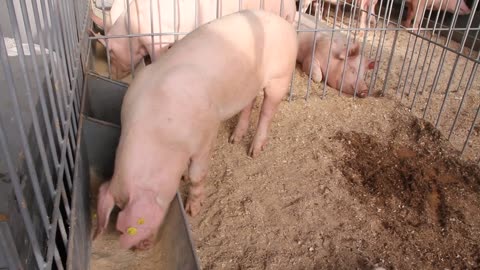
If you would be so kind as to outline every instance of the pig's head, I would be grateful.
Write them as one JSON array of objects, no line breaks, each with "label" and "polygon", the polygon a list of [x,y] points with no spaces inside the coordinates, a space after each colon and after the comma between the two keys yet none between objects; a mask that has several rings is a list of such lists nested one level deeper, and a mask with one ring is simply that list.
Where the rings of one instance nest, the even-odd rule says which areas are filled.
[{"label": "pig's head", "polygon": [[[335,40],[334,38],[332,48],[332,59],[330,63],[332,67],[328,75],[327,81],[330,86],[337,89],[342,85],[342,92],[352,95],[355,95],[355,86],[357,83],[357,96],[363,98],[368,95],[368,87],[363,78],[366,70],[374,69],[376,62],[375,60],[365,57],[361,57],[360,50],[360,43],[355,42],[349,46],[348,51],[343,40]],[[343,85],[341,83],[343,78]],[[357,75],[358,77],[358,83],[357,80]]]},{"label": "pig's head", "polygon": [[466,15],[470,13],[471,11],[471,10],[468,6],[464,0],[446,0],[448,1],[446,9],[450,12],[453,13],[455,12],[455,9],[458,2],[460,1],[458,14],[461,15]]},{"label": "pig's head", "polygon": [[[121,79],[125,77],[131,73],[131,60],[133,60],[134,67],[140,62],[143,57],[147,55],[147,50],[140,43],[137,38],[133,38],[131,43],[132,47],[132,51],[130,51],[129,46],[129,38],[110,38],[108,41],[108,52],[110,56],[111,72],[112,79]],[[94,36],[101,37],[97,40],[106,48],[107,48],[106,40],[101,34],[92,32]],[[106,35],[117,35],[119,34],[114,32],[113,33],[109,33]],[[133,52],[133,57],[131,57],[131,52]]]},{"label": "pig's head", "polygon": [[[123,209],[119,212],[116,225],[116,229],[121,233],[120,242],[121,247],[127,249],[134,247],[140,250],[149,249],[153,244],[155,240],[157,232],[164,219],[166,211],[165,207],[161,206],[160,201],[156,197],[153,192],[147,191],[141,194],[131,196]],[[97,206],[98,226],[94,238],[101,234],[108,224],[110,215],[115,205],[114,198],[109,188],[109,181],[100,187]]]}]

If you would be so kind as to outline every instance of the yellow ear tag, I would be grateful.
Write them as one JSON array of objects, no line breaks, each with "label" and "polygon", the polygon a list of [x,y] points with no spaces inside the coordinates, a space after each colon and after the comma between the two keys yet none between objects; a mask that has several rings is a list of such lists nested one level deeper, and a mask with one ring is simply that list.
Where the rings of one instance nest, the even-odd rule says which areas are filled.
[{"label": "yellow ear tag", "polygon": [[135,235],[137,233],[137,229],[134,227],[130,227],[127,229],[127,233],[130,235]]},{"label": "yellow ear tag", "polygon": [[139,220],[138,218],[137,224],[141,225],[144,224],[145,220],[144,222],[144,218],[140,218]]}]

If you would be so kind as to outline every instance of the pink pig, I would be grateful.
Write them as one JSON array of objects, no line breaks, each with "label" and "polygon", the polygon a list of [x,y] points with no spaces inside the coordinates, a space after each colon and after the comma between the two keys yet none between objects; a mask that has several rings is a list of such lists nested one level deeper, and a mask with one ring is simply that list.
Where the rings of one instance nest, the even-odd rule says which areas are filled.
[{"label": "pink pig", "polygon": [[[130,34],[169,33],[178,32],[187,33],[196,28],[195,20],[196,16],[195,11],[195,0],[130,0]],[[152,36],[146,36],[131,38],[133,55],[131,57],[129,46],[129,42],[128,38],[113,38],[109,39],[109,51],[111,59],[112,79],[120,79],[131,73],[131,62],[135,67],[146,55],[150,55],[153,61],[166,50],[176,39],[180,39],[184,36],[165,35],[155,36],[152,42]],[[279,14],[288,21],[293,23],[295,11],[295,0],[264,0],[264,9]],[[197,27],[214,19],[217,17],[217,0],[202,0],[198,2],[198,22]],[[125,35],[128,33],[127,24],[127,12],[125,9],[112,26],[111,28],[107,28],[106,36],[117,35]],[[227,15],[239,10],[239,0],[218,0],[220,5],[220,16]],[[242,9],[256,9],[260,8],[261,1],[257,0],[242,0]],[[151,29],[151,10],[153,10],[153,33]],[[106,43],[104,39],[99,40],[106,48]],[[284,1],[284,6],[281,11],[281,2]],[[125,0],[116,0],[114,4],[118,3]],[[153,8],[149,5],[151,1]],[[95,36],[102,36],[96,33]]]},{"label": "pink pig", "polygon": [[154,243],[156,234],[175,195],[183,172],[187,169],[191,185],[185,207],[190,216],[199,214],[204,196],[204,180],[207,175],[211,151],[221,122],[241,112],[238,123],[229,141],[235,143],[241,140],[248,128],[251,111],[258,93],[263,89],[264,97],[256,133],[248,154],[255,158],[264,149],[272,119],[280,103],[288,91],[297,52],[296,32],[293,26],[277,15],[262,10],[245,10],[228,15],[199,27],[180,40],[155,62],[141,70],[130,85],[123,102],[121,116],[122,131],[116,154],[114,175],[110,181],[100,185],[97,208],[98,223],[95,238],[102,233],[107,226],[110,214],[116,204],[122,209],[118,216],[116,227],[121,233],[120,243],[123,248],[134,247],[147,250]]},{"label": "pink pig", "polygon": [[[320,82],[324,79],[327,71],[327,63],[329,66],[328,71],[327,84],[335,89],[340,90],[341,82],[343,77],[342,92],[347,94],[354,95],[355,91],[355,85],[357,81],[357,74],[358,76],[357,91],[356,95],[362,98],[368,96],[368,87],[363,78],[366,69],[373,69],[375,65],[375,60],[364,57],[360,61],[360,44],[357,42],[353,42],[353,38],[350,39],[351,43],[347,50],[347,37],[343,34],[339,32],[335,32],[332,39],[331,32],[317,32],[316,43],[313,60],[312,77],[313,81]],[[297,61],[302,65],[302,69],[306,74],[310,74],[310,70],[314,40],[314,32],[300,32],[298,36],[298,48]],[[330,27],[319,22],[319,26],[325,28]],[[330,61],[328,62],[330,46],[332,42]],[[345,71],[344,68],[345,60],[347,61]]]},{"label": "pink pig", "polygon": [[419,29],[421,23],[424,16],[423,13],[426,9],[439,10],[445,10],[454,14],[457,3],[460,1],[458,15],[464,15],[469,14],[471,11],[464,0],[407,0],[408,10],[406,19],[401,23],[407,28],[411,27],[411,22],[414,17],[418,14],[418,18],[414,22],[413,29]]}]

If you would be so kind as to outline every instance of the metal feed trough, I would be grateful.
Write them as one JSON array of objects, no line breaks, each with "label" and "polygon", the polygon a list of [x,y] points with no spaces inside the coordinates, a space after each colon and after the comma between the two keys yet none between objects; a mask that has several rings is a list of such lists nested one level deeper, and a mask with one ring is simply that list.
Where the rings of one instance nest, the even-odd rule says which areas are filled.
[{"label": "metal feed trough", "polygon": [[[90,173],[94,172],[106,180],[112,175],[115,152],[120,132],[120,108],[127,84],[110,80],[109,57],[97,57],[96,37],[90,37],[87,30],[92,27],[90,8],[97,15],[109,10],[113,0],[6,0],[0,2],[0,61],[0,269],[89,269],[92,220],[90,206]],[[365,77],[372,95],[376,90],[385,95],[391,94],[415,114],[431,122],[447,136],[460,152],[480,163],[480,136],[473,135],[479,128],[480,103],[477,70],[480,60],[478,52],[467,48],[479,48],[479,29],[478,0],[466,1],[475,12],[461,16],[444,12],[425,12],[423,27],[418,33],[399,25],[406,8],[404,2],[395,0],[379,0],[375,17],[376,26],[366,29],[359,29],[355,21],[361,11],[341,7],[338,2],[327,13],[331,27],[313,31],[332,33],[338,31],[348,34],[349,41],[360,41],[363,55],[378,59],[385,68],[376,67]],[[191,238],[181,199],[177,192],[160,232],[160,245],[168,260],[161,269],[199,269],[200,265]],[[297,12],[295,27],[298,32],[309,31],[305,26],[316,28],[321,12],[326,6],[323,0],[318,3],[315,16]],[[326,97],[326,83],[322,81],[319,94],[312,91],[311,73],[309,77],[305,99],[314,94]],[[119,37],[135,37],[141,35],[161,35],[167,33],[130,33]],[[453,122],[444,123],[446,113],[453,113]],[[367,34],[362,38],[355,35],[359,30],[367,30]],[[406,49],[401,49],[402,38],[408,38]],[[344,7],[355,5],[358,1],[342,2]],[[454,56],[452,64],[445,63],[448,54]],[[290,99],[297,93],[292,84]],[[98,63],[103,61],[108,64],[102,68]],[[432,105],[435,98],[440,106]]]}]

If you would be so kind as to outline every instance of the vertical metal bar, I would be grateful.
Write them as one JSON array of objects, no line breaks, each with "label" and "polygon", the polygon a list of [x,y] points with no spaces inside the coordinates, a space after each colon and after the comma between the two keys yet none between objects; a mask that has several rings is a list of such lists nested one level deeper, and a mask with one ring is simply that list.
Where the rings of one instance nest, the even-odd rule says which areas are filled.
[{"label": "vertical metal bar", "polygon": [[[378,46],[382,49],[377,49],[377,53],[375,57],[375,61],[381,62],[384,50],[385,43],[387,32],[387,30],[384,30],[382,35],[380,39],[381,40],[381,44],[380,46],[380,41]],[[389,1],[388,3],[387,1],[387,8],[385,11],[385,16],[383,19],[383,25],[386,29],[387,28],[390,21],[391,15],[391,13],[393,9],[393,1]],[[376,63],[372,76],[370,83],[369,91],[369,95],[371,94],[371,90],[376,83],[378,76],[379,67],[378,67]],[[387,14],[387,10],[388,10],[388,15],[386,15]],[[380,15],[380,10],[379,13]],[[377,23],[378,25],[378,20]]]},{"label": "vertical metal bar", "polygon": [[[450,92],[450,88],[454,74],[455,74],[455,69],[458,63],[458,61],[460,57],[461,52],[463,49],[465,45],[468,35],[469,30],[465,31],[464,32],[460,48],[457,51],[457,55],[455,59],[454,66],[453,64],[451,75],[448,82],[446,91],[445,96],[442,102],[440,110],[436,121],[435,126],[437,128],[444,110],[446,103],[446,101]],[[467,29],[470,29],[474,17],[474,13],[471,13],[468,20],[467,25]],[[478,2],[478,0],[477,1],[476,0],[472,9],[476,10]],[[458,12],[458,10],[460,2],[457,2],[456,12]],[[452,23],[452,28],[454,24],[456,23]]]},{"label": "vertical metal bar", "polygon": [[[26,202],[22,192],[22,188],[17,174],[9,153],[7,145],[6,136],[4,132],[3,124],[0,118],[0,147],[2,151],[3,155],[2,159],[5,161],[9,174],[18,206],[21,215],[25,226],[28,237],[33,249],[33,252],[37,267],[40,269],[42,269],[45,263],[38,240],[35,234],[35,230],[33,227],[33,222],[30,215],[28,208],[26,206]],[[3,57],[5,50],[5,46],[4,42],[0,42],[0,55]],[[3,41],[3,33],[0,28],[0,37]],[[1,63],[4,63],[3,58]]]},{"label": "vertical metal bar", "polygon": [[[134,70],[133,51],[132,42],[131,37],[128,37],[129,49],[130,53],[130,57],[131,75],[132,79],[134,79],[134,74],[135,68]],[[131,20],[130,15],[131,17],[130,9],[130,5],[127,0],[127,34],[130,35],[131,33]],[[138,13],[138,7],[137,9],[137,15]],[[138,38],[137,36],[136,38]],[[118,79],[120,79],[119,77]]]},{"label": "vertical metal bar", "polygon": [[[385,93],[386,88],[388,80],[390,73],[392,61],[395,51],[396,47],[396,43],[398,38],[399,31],[397,29],[395,32],[394,39],[392,43],[392,47],[391,52],[389,58],[389,62],[387,68],[384,82],[382,91],[382,95],[386,94]],[[405,1],[402,1],[400,12],[397,22],[396,26],[398,27],[402,18],[405,5]]]},{"label": "vertical metal bar", "polygon": [[[111,79],[111,68],[109,44],[109,38],[106,38],[105,39],[106,50],[107,58],[108,78]],[[102,8],[103,26],[104,32],[106,37],[108,37],[108,35],[109,29],[107,29],[106,24],[106,18],[105,5],[104,0],[101,0]],[[127,1],[128,4],[128,0],[115,0],[118,1]],[[113,27],[113,21],[111,20],[110,20],[112,24]],[[95,57],[95,61],[96,63],[96,59]],[[90,1],[87,2],[90,3]]]},{"label": "vertical metal bar", "polygon": [[[437,68],[437,69],[432,87],[430,93],[429,98],[425,107],[425,108],[423,116],[424,119],[426,115],[429,107],[432,94],[436,88],[437,86],[438,80],[440,76],[440,72],[443,68],[443,65],[445,61],[445,57],[447,50],[443,48],[441,57],[440,58],[440,64]],[[460,3],[461,2],[457,2],[454,18],[451,24],[455,26],[458,15],[458,11]],[[446,44],[443,46],[448,47],[452,37],[453,31],[451,27],[450,27],[448,35]],[[447,96],[448,94],[448,89],[446,94]],[[469,20],[469,21],[471,25],[471,20]],[[471,15],[470,19],[473,17]]]},{"label": "vertical metal bar", "polygon": [[55,253],[54,255],[57,269],[59,270],[63,270],[64,268],[63,263],[61,259],[60,255],[57,248],[55,248]]},{"label": "vertical metal bar", "polygon": [[[48,118],[48,111],[45,100],[43,89],[40,87],[41,85],[38,69],[34,68],[35,81],[39,94],[40,103],[42,110],[47,133],[47,140],[49,141],[51,154],[54,159],[54,164],[58,163],[57,157],[55,152],[52,129],[50,120]],[[47,161],[46,152],[43,141],[40,134],[38,122],[34,120],[34,127],[44,170],[51,197],[53,197],[55,193],[53,183],[53,179],[51,171]],[[38,66],[35,51],[33,50],[34,46],[33,42],[32,31],[30,27],[30,20],[26,12],[27,9],[24,1],[20,1],[23,19],[24,17],[28,43],[33,64],[36,67]],[[42,35],[39,35],[39,40],[41,51],[41,55],[43,59],[43,66],[47,72],[48,68],[46,64],[45,50]],[[33,1],[34,18],[36,25],[40,26],[41,25],[38,18],[38,12],[35,0]],[[26,78],[26,70],[22,70],[24,74],[24,78]],[[34,108],[33,111],[35,116],[34,119],[38,119],[37,118]],[[30,91],[28,83],[27,84],[27,91]],[[46,74],[45,78],[50,77]],[[47,79],[47,83],[51,81]],[[54,53],[50,51],[49,53]]]},{"label": "vertical metal bar", "polygon": [[[156,61],[155,60],[155,38],[153,34],[154,32],[153,14],[153,10],[154,8],[153,4],[153,0],[150,0],[150,19],[151,35],[151,40],[152,44],[151,49],[151,53],[150,57],[152,62]],[[154,1],[159,1],[157,0],[156,0]],[[158,11],[158,6],[157,9]],[[160,18],[160,15],[159,16]]]},{"label": "vertical metal bar", "polygon": [[[331,42],[330,43],[327,61],[327,66],[324,78],[324,87],[323,91],[322,98],[324,98],[326,94],[327,82],[329,73],[330,65],[330,60],[332,56],[332,48],[333,42],[332,42],[334,34],[335,34],[337,21],[338,16],[339,0],[337,0],[337,3],[335,7],[335,12],[334,16],[333,27],[331,33],[330,40]],[[338,30],[341,31],[341,28]]]},{"label": "vertical metal bar", "polygon": [[[295,74],[296,68],[294,68],[292,72],[292,76],[291,80],[289,94],[288,99],[289,103],[292,99],[293,95],[294,82],[295,78]],[[298,38],[298,33],[300,28],[301,20],[301,14],[302,14],[301,10],[302,4],[304,0],[300,0],[299,2],[299,6],[298,15],[299,13],[298,20],[296,29],[297,35]],[[243,0],[239,0],[241,1]]]},{"label": "vertical metal bar", "polygon": [[473,67],[472,65],[472,70],[469,77],[466,88],[462,96],[461,102],[459,108],[456,113],[452,126],[450,129],[448,137],[448,140],[450,140],[452,134],[457,122],[461,111],[463,107],[464,102],[466,98],[467,94],[471,88],[471,87],[473,80],[476,76],[475,77],[478,68],[478,64],[474,63]]},{"label": "vertical metal bar", "polygon": [[[349,49],[351,44],[350,39],[350,30],[352,22],[352,18],[355,17],[356,8],[355,8],[353,13],[354,14],[349,17],[349,19],[347,31],[347,41],[346,52],[346,56],[348,56]],[[345,70],[346,70],[347,63],[349,59],[349,57],[345,57],[344,62],[342,76],[341,83],[340,81],[339,97],[342,93],[345,75],[346,74]],[[342,17],[342,21],[343,23],[343,19]]]},{"label": "vertical metal bar", "polygon": [[[55,93],[57,97],[57,103],[60,112],[61,118],[59,123],[54,123],[57,125],[62,126],[62,131],[65,130],[63,125],[66,118],[65,117],[64,107],[62,105],[63,91],[60,89],[66,89],[68,84],[64,81],[67,76],[66,65],[66,59],[63,47],[61,44],[59,36],[60,31],[59,26],[60,22],[59,22],[56,14],[53,9],[51,5],[51,1],[46,1],[49,8],[50,17],[52,18],[52,26],[51,33],[53,34],[54,40],[55,51],[57,52],[57,56],[60,55],[59,59],[55,62],[58,69],[59,74],[54,77],[54,82],[60,81],[61,86],[56,85]],[[59,60],[63,59],[63,61]],[[60,144],[62,143],[60,140]]]},{"label": "vertical metal bar", "polygon": [[[9,64],[4,40],[3,30],[0,26],[0,46],[0,58],[4,71],[8,87],[8,89],[12,102],[14,115],[17,121],[20,133],[19,135],[22,145],[23,151],[26,161],[27,167],[37,203],[41,214],[42,223],[46,232],[49,228],[48,216],[45,205],[43,195],[40,188],[38,176],[34,165],[33,160],[25,130],[25,125],[21,114],[18,100],[16,87],[13,80],[13,73]],[[31,90],[28,79],[26,75],[25,58],[24,60],[23,49],[20,40],[20,35],[18,26],[16,20],[10,16],[13,32],[19,53],[19,61],[24,75],[24,79],[27,86],[27,97],[30,109],[33,117],[35,109],[32,110]],[[12,11],[14,10],[13,1],[10,0],[6,2],[8,10]],[[32,122],[38,127],[37,119],[35,116]]]},{"label": "vertical metal bar", "polygon": [[[61,107],[57,109],[57,103],[55,102],[53,86],[51,79],[52,75],[54,82],[58,82],[58,69],[60,58],[60,54],[58,50],[54,48],[54,44],[52,44],[53,35],[55,35],[55,31],[52,24],[52,28],[46,34],[47,44],[49,52],[50,57],[50,63],[52,64],[51,77],[49,71],[49,66],[44,59],[44,64],[46,75],[47,80],[46,80],[50,106],[52,110],[53,121],[54,121],[53,125],[55,128],[57,141],[61,144],[62,136],[62,130],[60,130],[59,125],[63,118],[63,111]],[[48,10],[46,6],[44,1],[40,1],[42,10],[43,18],[44,22],[48,25],[48,20],[47,13],[51,17],[52,12]],[[58,167],[59,163],[56,153],[55,156],[55,166]],[[56,90],[55,90],[57,98],[58,96],[58,87],[59,86],[55,85]]]},{"label": "vertical metal bar", "polygon": [[[317,9],[315,16],[315,25],[313,42],[312,47],[311,59],[309,73],[308,79],[307,90],[305,98],[305,100],[307,100],[309,96],[310,92],[312,77],[313,66],[315,53],[316,45],[316,40],[318,29],[319,13]],[[319,7],[320,6],[316,7],[319,8]]]},{"label": "vertical metal bar", "polygon": [[470,128],[466,139],[465,140],[464,144],[462,148],[461,153],[463,155],[465,151],[466,147],[475,127],[477,120],[480,114],[480,105],[479,103],[475,117],[473,120]]}]

